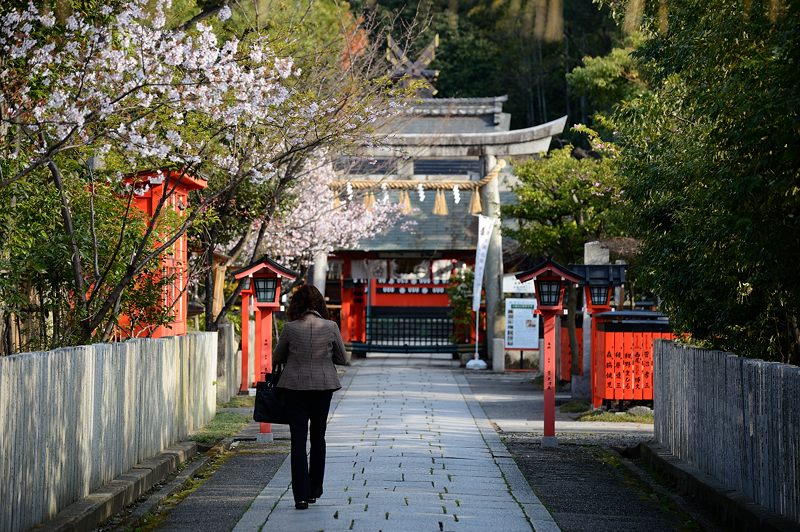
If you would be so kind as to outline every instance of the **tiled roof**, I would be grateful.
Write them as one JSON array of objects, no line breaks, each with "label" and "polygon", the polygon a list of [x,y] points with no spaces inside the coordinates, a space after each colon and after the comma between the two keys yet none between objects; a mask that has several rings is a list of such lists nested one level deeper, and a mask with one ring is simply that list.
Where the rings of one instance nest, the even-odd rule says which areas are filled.
[{"label": "tiled roof", "polygon": [[416,117],[405,122],[395,133],[412,134],[430,134],[475,133],[497,131],[491,115],[485,115],[483,116],[445,117]]},{"label": "tiled roof", "polygon": [[399,134],[419,134],[426,135],[445,134],[482,133],[508,131],[510,126],[510,115],[503,112],[503,105],[508,96],[486,98],[434,98],[422,99],[414,103],[400,116],[391,120],[379,128],[386,133]]}]

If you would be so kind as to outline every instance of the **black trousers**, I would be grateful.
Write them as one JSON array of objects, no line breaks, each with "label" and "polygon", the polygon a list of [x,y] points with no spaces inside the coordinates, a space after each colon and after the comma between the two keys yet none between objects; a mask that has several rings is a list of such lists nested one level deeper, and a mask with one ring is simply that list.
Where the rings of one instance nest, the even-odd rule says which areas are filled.
[{"label": "black trousers", "polygon": [[[285,390],[287,408],[290,420],[292,489],[295,502],[306,501],[311,498],[316,498],[322,495],[323,489],[326,449],[325,436],[327,420],[333,391],[315,391]],[[306,445],[310,427],[310,452],[307,459]]]}]

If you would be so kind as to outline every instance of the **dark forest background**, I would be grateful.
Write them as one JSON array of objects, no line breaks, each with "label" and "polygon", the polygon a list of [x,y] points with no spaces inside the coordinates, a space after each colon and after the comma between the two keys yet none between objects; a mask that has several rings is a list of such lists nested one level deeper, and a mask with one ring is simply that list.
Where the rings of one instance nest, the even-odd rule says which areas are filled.
[{"label": "dark forest background", "polygon": [[[377,16],[391,22],[396,38],[405,44],[412,59],[438,34],[440,42],[432,68],[439,70],[436,97],[481,97],[509,95],[505,110],[512,114],[512,129],[532,126],[569,114],[568,124],[586,123],[597,109],[591,100],[571,92],[565,75],[581,64],[585,56],[604,56],[620,42],[621,34],[607,9],[587,0],[439,0],[412,2],[397,0],[366,0],[353,2],[353,11]],[[413,35],[410,41],[402,41],[406,35]]]}]

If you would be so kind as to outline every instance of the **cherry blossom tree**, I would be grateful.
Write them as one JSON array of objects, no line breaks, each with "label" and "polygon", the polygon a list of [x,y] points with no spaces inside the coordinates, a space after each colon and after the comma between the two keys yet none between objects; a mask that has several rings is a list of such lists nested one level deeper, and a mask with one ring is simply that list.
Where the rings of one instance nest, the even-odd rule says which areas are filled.
[{"label": "cherry blossom tree", "polygon": [[368,206],[357,198],[341,198],[330,188],[333,182],[340,179],[329,160],[321,156],[307,161],[303,174],[293,184],[288,193],[294,196],[288,207],[280,212],[266,223],[264,249],[272,255],[295,267],[302,269],[307,267],[318,253],[355,247],[360,240],[378,235],[394,225],[402,215],[400,205],[390,202],[388,197],[378,197],[373,205]]},{"label": "cherry blossom tree", "polygon": [[[282,203],[263,210],[251,223],[249,229],[233,248],[224,250],[231,255],[230,263],[245,263],[249,261],[238,260],[243,253],[250,261],[265,254],[304,273],[317,254],[338,249],[354,248],[363,239],[381,234],[397,223],[404,215],[402,205],[389,201],[388,190],[378,193],[377,200],[368,205],[363,201],[365,197],[341,192],[331,186],[334,182],[343,179],[341,173],[334,171],[331,160],[322,149],[305,159],[296,176],[281,191]],[[220,320],[231,307],[238,302],[239,287],[225,299],[222,311],[215,319]],[[206,302],[206,308],[212,308],[210,298]],[[409,222],[400,228],[408,227]]]},{"label": "cherry blossom tree", "polygon": [[[284,7],[289,13],[273,13],[274,20],[264,26],[281,29],[270,36],[283,53],[297,57],[296,66],[302,73],[289,79],[298,90],[296,99],[299,103],[291,108],[291,113],[281,117],[280,132],[285,138],[297,139],[283,147],[285,155],[275,169],[275,178],[267,182],[230,189],[215,203],[215,220],[194,231],[195,248],[203,251],[201,274],[205,313],[205,330],[215,330],[238,301],[241,282],[227,297],[220,311],[212,314],[214,286],[218,279],[213,272],[214,257],[222,253],[228,255],[226,266],[247,264],[265,249],[266,242],[272,245],[287,238],[275,234],[274,228],[282,227],[293,202],[301,200],[294,182],[301,180],[325,159],[324,153],[344,155],[367,143],[377,141],[373,135],[377,122],[391,117],[402,111],[410,91],[393,87],[388,84],[380,39],[366,41],[365,34],[381,35],[369,28],[370,22],[353,17],[347,8],[332,17],[328,11],[321,18],[297,17],[293,5]],[[264,139],[257,131],[255,147]],[[240,21],[244,14],[237,10],[235,14]],[[286,19],[298,19],[287,26]],[[275,257],[275,251],[270,247],[269,252]]]},{"label": "cherry blossom tree", "polygon": [[[213,229],[221,205],[226,205],[242,188],[260,191],[274,210],[305,160],[305,154],[324,145],[354,142],[375,118],[385,114],[379,106],[386,92],[382,82],[366,83],[352,71],[337,73],[339,85],[330,85],[331,74],[301,73],[290,56],[276,53],[269,33],[251,32],[244,38],[219,39],[206,21],[175,29],[167,28],[165,14],[170,1],[131,0],[117,9],[104,6],[89,15],[74,13],[61,24],[32,5],[22,9],[0,7],[0,193],[11,204],[25,191],[51,194],[60,212],[60,222],[53,226],[63,233],[70,270],[66,304],[68,320],[54,344],[79,343],[109,337],[124,301],[139,277],[193,225]],[[134,225],[131,204],[133,195],[147,189],[151,183],[125,177],[157,168],[175,168],[184,174],[204,177],[209,185],[181,215],[168,220],[165,207],[175,187],[165,187],[152,218]],[[96,197],[101,184],[123,198],[115,229],[105,225],[105,234],[98,234]],[[216,13],[222,19],[231,15],[228,8]],[[211,252],[218,240],[211,238]]]}]

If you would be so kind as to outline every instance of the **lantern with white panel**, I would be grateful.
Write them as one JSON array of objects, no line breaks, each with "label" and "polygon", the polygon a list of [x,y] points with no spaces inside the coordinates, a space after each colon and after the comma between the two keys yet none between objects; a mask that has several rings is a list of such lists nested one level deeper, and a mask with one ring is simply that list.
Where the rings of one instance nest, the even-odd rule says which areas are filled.
[{"label": "lantern with white panel", "polygon": [[533,279],[537,301],[537,308],[534,312],[543,316],[544,326],[544,366],[543,370],[544,406],[544,436],[542,440],[542,446],[557,446],[557,440],[555,434],[555,390],[556,382],[555,359],[556,336],[555,329],[556,317],[562,314],[565,288],[571,283],[576,284],[580,282],[581,278],[573,272],[549,259],[530,270],[517,274],[517,278],[521,283]]}]

